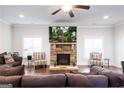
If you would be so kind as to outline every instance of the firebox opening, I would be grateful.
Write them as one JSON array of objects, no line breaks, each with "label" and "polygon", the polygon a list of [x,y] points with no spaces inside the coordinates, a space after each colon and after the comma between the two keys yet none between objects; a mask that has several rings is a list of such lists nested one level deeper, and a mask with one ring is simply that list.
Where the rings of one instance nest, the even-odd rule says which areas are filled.
[{"label": "firebox opening", "polygon": [[57,65],[70,65],[70,54],[57,54]]}]

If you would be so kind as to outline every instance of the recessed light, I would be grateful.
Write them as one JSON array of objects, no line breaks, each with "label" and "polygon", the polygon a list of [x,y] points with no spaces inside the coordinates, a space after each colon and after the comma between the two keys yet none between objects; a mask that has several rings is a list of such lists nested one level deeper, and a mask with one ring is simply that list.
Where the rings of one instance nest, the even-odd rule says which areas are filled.
[{"label": "recessed light", "polygon": [[105,19],[108,19],[110,17],[107,15],[102,17]]},{"label": "recessed light", "polygon": [[23,14],[19,14],[19,15],[20,18],[24,18],[24,15]]}]

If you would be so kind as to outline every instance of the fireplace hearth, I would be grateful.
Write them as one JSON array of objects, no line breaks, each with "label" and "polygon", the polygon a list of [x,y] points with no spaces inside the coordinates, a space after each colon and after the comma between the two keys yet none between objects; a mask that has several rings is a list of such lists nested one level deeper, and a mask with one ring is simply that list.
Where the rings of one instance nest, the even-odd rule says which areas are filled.
[{"label": "fireplace hearth", "polygon": [[70,65],[70,54],[57,54],[57,65]]}]

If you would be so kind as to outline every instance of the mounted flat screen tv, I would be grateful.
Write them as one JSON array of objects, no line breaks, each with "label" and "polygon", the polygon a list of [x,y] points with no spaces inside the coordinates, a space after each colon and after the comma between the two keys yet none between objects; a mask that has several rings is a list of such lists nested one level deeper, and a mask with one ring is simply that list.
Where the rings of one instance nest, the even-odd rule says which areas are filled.
[{"label": "mounted flat screen tv", "polygon": [[75,26],[50,26],[49,29],[49,41],[53,43],[58,43],[56,42],[60,43],[63,42],[61,43],[66,42],[64,43],[71,42],[76,42],[77,37],[76,39],[77,31],[77,27]]}]

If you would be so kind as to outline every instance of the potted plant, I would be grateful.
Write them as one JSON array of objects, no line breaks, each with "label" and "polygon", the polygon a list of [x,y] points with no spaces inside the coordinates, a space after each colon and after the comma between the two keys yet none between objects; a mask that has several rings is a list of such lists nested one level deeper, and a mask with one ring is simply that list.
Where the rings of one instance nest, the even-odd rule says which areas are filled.
[{"label": "potted plant", "polygon": [[58,62],[54,61],[51,63],[55,66],[58,64],[56,63]]},{"label": "potted plant", "polygon": [[76,66],[76,62],[72,61],[72,65],[75,66]]},{"label": "potted plant", "polygon": [[58,65],[57,64],[57,62],[54,62],[54,66]]}]

